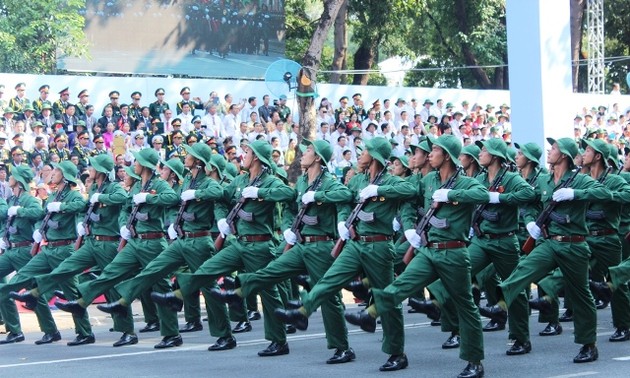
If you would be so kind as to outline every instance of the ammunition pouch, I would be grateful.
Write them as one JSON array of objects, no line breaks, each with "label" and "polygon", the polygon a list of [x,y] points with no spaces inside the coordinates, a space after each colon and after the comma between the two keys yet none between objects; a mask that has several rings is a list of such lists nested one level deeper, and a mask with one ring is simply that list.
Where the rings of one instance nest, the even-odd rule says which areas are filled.
[{"label": "ammunition pouch", "polygon": [[100,222],[100,218],[101,220],[100,214],[95,214],[97,213],[92,212],[89,217],[90,221],[94,223],[96,223]]},{"label": "ammunition pouch", "polygon": [[605,212],[602,210],[587,210],[586,215],[586,219],[591,220],[601,220],[606,218]]},{"label": "ammunition pouch", "polygon": [[319,217],[315,216],[304,215],[302,218],[302,223],[309,226],[314,226],[318,224],[319,222],[318,218]]},{"label": "ammunition pouch", "polygon": [[47,225],[48,228],[51,229],[58,229],[59,227],[59,223],[58,221],[48,220]]},{"label": "ammunition pouch", "polygon": [[554,222],[560,224],[566,224],[570,223],[570,218],[568,215],[559,213],[554,211],[550,213],[549,218]]},{"label": "ammunition pouch", "polygon": [[244,211],[243,209],[240,209],[237,214],[239,218],[243,220],[248,222],[252,222],[254,218],[253,213]]},{"label": "ammunition pouch", "polygon": [[362,210],[358,213],[357,218],[360,220],[367,223],[370,223],[374,221],[374,213],[372,212],[369,213]]},{"label": "ammunition pouch", "polygon": [[149,220],[149,216],[148,213],[143,213],[137,212],[135,217],[137,221],[141,221],[142,222],[147,221]]},{"label": "ammunition pouch", "polygon": [[494,212],[487,210],[483,210],[481,214],[481,217],[485,220],[489,221],[490,222],[498,222],[500,218],[500,214],[498,212]]},{"label": "ammunition pouch", "polygon": [[434,216],[429,219],[429,224],[433,227],[437,229],[446,229],[450,227],[450,225],[447,219],[442,219],[435,216]]},{"label": "ammunition pouch", "polygon": [[187,222],[190,222],[195,220],[196,218],[195,214],[192,212],[183,212],[182,215],[182,219]]}]

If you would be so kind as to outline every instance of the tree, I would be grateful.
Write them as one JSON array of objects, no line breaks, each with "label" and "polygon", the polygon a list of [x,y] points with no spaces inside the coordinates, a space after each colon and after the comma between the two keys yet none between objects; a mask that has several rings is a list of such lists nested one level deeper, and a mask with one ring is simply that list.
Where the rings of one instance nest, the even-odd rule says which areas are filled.
[{"label": "tree", "polygon": [[[348,0],[344,0],[341,6],[334,23],[334,55],[331,70],[334,71],[338,71],[347,69],[347,27],[346,29],[347,21],[347,13]],[[337,84],[345,82],[346,75],[335,72],[332,72],[330,79],[330,83],[334,83]]]},{"label": "tree", "polygon": [[[310,43],[301,61],[302,69],[298,78],[298,93],[305,93],[306,91],[304,87],[317,80],[317,72],[320,66],[322,53],[328,32],[344,0],[324,0],[324,7],[317,26],[312,35]],[[299,138],[305,137],[310,139],[314,139],[316,127],[315,122],[316,117],[315,104],[315,98],[312,96],[298,96],[299,110]],[[288,172],[290,182],[295,182],[297,178],[301,173],[300,166],[301,151],[297,148],[296,157]]]},{"label": "tree", "polygon": [[42,0],[34,1],[12,0],[5,0],[0,3],[0,43],[3,47],[0,51],[0,71],[7,72],[45,74],[56,73],[57,57],[61,55],[80,57],[87,57],[87,43],[83,30],[85,21],[80,12],[85,9],[85,0]]},{"label": "tree", "polygon": [[581,58],[582,43],[584,30],[584,13],[586,5],[586,0],[571,0],[570,5],[570,23],[571,45],[572,75],[573,92],[577,92],[579,87],[579,78],[580,70],[579,61]]}]

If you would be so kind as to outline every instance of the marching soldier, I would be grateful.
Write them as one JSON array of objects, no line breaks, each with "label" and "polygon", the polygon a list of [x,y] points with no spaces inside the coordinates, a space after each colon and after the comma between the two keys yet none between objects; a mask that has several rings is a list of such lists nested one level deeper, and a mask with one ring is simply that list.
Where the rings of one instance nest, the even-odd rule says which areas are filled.
[{"label": "marching soldier", "polygon": [[[135,160],[134,172],[142,178],[141,182],[136,182],[129,194],[127,202],[123,207],[119,221],[123,225],[120,230],[121,237],[128,242],[125,246],[105,268],[97,279],[82,284],[78,287],[82,295],[79,299],[64,303],[56,302],[57,308],[78,315],[85,314],[87,306],[97,297],[110,289],[129,275],[144,267],[165,249],[166,245],[163,230],[163,212],[165,207],[174,205],[177,201],[177,194],[160,178],[154,176],[159,160],[157,153],[151,149],[144,149],[133,153]],[[176,313],[169,311],[163,311],[158,307],[160,322],[160,331],[163,337],[162,341],[153,347],[159,349],[180,346],[183,342],[177,328]],[[168,280],[164,279],[159,281],[154,285],[154,289],[164,292],[170,291]],[[128,220],[130,215],[136,216],[133,221]],[[133,226],[134,233],[129,229],[127,225]]]},{"label": "marching soldier", "polygon": [[[13,299],[21,299],[20,288],[33,288],[37,276],[49,273],[59,266],[66,258],[70,257],[73,251],[72,245],[77,236],[75,228],[75,219],[78,213],[84,209],[86,203],[79,191],[75,189],[78,182],[78,171],[75,165],[68,160],[55,165],[51,178],[51,183],[56,186],[56,192],[50,195],[46,201],[45,208],[49,216],[43,219],[48,223],[35,229],[32,238],[36,243],[41,243],[45,237],[47,244],[40,247],[41,251],[34,256],[25,266],[21,268],[8,284],[0,287],[0,296],[8,294]],[[73,316],[77,338],[67,343],[68,347],[95,343],[87,314]],[[45,335],[40,342],[45,344],[61,339],[46,303],[45,315],[49,323],[46,327]],[[73,277],[59,285],[68,299],[73,300],[79,295],[76,288],[77,278]],[[34,306],[36,299],[29,301],[29,306]],[[38,303],[45,303],[44,299],[39,299]],[[41,229],[47,229],[43,236]]]},{"label": "marching soldier", "polygon": [[[214,248],[210,230],[214,222],[215,204],[223,198],[223,191],[219,183],[207,176],[208,172],[218,171],[218,167],[212,163],[212,153],[207,145],[197,144],[191,147],[186,146],[187,154],[184,164],[190,173],[186,175],[181,196],[182,202],[179,207],[185,206],[180,219],[174,219],[182,223],[172,223],[168,228],[168,235],[173,242],[139,274],[135,277],[117,285],[116,289],[122,294],[122,298],[117,302],[97,306],[100,310],[110,313],[126,313],[131,302],[156,282],[186,264],[193,273],[213,254]],[[208,350],[213,351],[232,349],[236,346],[236,341],[232,336],[226,306],[209,296],[206,289],[202,289],[208,310],[211,335],[219,338]],[[209,286],[216,286],[215,282]]]},{"label": "marching soldier", "polygon": [[[4,233],[9,237],[0,239],[0,248],[5,251],[0,256],[0,277],[5,278],[8,274],[19,270],[27,264],[32,257],[30,253],[34,224],[42,218],[44,213],[40,201],[30,194],[30,184],[34,177],[31,169],[27,167],[18,167],[13,170],[9,182],[12,192],[7,204],[12,206],[7,211],[7,205],[3,198],[0,202],[0,221],[5,222],[8,215],[14,220],[4,226],[9,228]],[[5,340],[0,340],[0,344],[9,344],[24,341],[25,338],[21,328],[19,316],[15,303],[6,295],[0,295],[0,311],[8,334]],[[35,306],[31,307],[35,312],[41,329],[45,334],[44,338],[35,343],[39,345],[47,339],[46,335],[59,335],[46,301],[41,299]]]},{"label": "marching soldier", "polygon": [[[292,247],[263,269],[253,273],[240,273],[235,280],[241,286],[234,291],[222,292],[216,289],[210,290],[215,296],[226,301],[240,301],[251,293],[256,293],[263,288],[276,284],[299,274],[306,270],[313,284],[321,278],[332,264],[334,260],[330,254],[336,235],[335,224],[337,213],[337,204],[345,204],[351,200],[351,192],[332,175],[325,168],[332,155],[331,147],[327,142],[320,140],[312,142],[304,139],[304,145],[300,147],[304,154],[301,161],[302,169],[307,172],[298,180],[296,189],[298,193],[297,203],[309,207],[297,231],[287,228],[284,232],[284,241]],[[330,364],[343,363],[355,360],[354,351],[349,347],[345,322],[343,318],[343,305],[341,299],[341,293],[337,292],[321,305],[327,339],[328,349],[335,349],[335,354],[326,362]],[[296,231],[300,234],[302,240],[298,243]]]},{"label": "marching soldier", "polygon": [[[294,192],[271,173],[271,145],[265,141],[255,141],[247,147],[243,160],[243,167],[249,171],[249,175],[240,175],[224,191],[224,197],[235,202],[242,201],[242,207],[233,226],[237,232],[236,239],[204,263],[192,274],[177,274],[180,289],[168,294],[152,293],[152,297],[157,303],[174,308],[181,307],[183,298],[214,279],[240,269],[252,272],[264,267],[274,258],[270,250],[275,247],[272,236],[274,208],[277,202],[294,200]],[[273,317],[272,309],[283,307],[276,286],[260,291],[263,306],[266,338],[272,342],[269,346],[257,354],[262,357],[288,354],[289,350],[284,325]],[[218,222],[219,229],[224,236],[231,235],[234,230],[223,217]]]},{"label": "marching soldier", "polygon": [[[94,208],[93,212],[89,214],[89,226],[82,221],[77,223],[77,233],[84,242],[81,246],[50,273],[36,277],[37,287],[24,294],[20,294],[18,299],[30,305],[36,303],[41,296],[51,292],[60,285],[69,280],[73,280],[76,275],[96,265],[101,270],[114,259],[119,239],[118,215],[127,197],[123,188],[115,182],[111,182],[108,177],[115,164],[109,155],[100,155],[89,158],[90,164],[89,173],[93,183],[88,193],[89,202]],[[114,330],[123,333],[119,341],[113,344],[114,347],[136,344],[138,339],[134,332],[133,319],[130,313],[125,315],[113,314]],[[109,290],[105,295],[111,302],[121,297],[115,290]]]},{"label": "marching soldier", "polygon": [[536,224],[534,214],[527,214],[525,222],[531,237],[538,240],[537,245],[526,258],[521,260],[512,274],[498,286],[500,297],[497,308],[491,308],[493,312],[505,311],[515,298],[532,282],[536,282],[558,266],[563,274],[567,289],[570,294],[574,310],[575,342],[583,345],[573,361],[577,363],[592,362],[598,358],[598,351],[596,345],[596,311],[593,298],[589,290],[587,282],[590,252],[585,238],[588,233],[585,215],[590,201],[606,201],[612,198],[610,191],[589,176],[571,171],[574,167],[574,159],[578,153],[576,142],[569,138],[561,138],[557,140],[546,138],[552,147],[548,154],[547,162],[553,166],[553,174],[540,177],[535,186],[545,206],[552,200],[558,203],[551,215],[548,230],[543,230]]},{"label": "marching soldier", "polygon": [[56,120],[61,120],[63,115],[65,114],[65,110],[68,106],[70,104],[68,100],[70,95],[69,88],[67,87],[63,89],[59,92],[60,98],[53,103],[53,115]]},{"label": "marching soldier", "polygon": [[[340,208],[338,228],[340,238],[347,241],[339,256],[321,279],[312,287],[310,292],[302,297],[303,307],[291,310],[276,309],[275,314],[286,323],[291,324],[304,331],[308,325],[308,316],[324,302],[337,293],[339,289],[355,278],[361,271],[365,272],[366,278],[363,285],[369,285],[373,288],[383,288],[390,284],[394,279],[392,232],[392,223],[401,203],[415,194],[412,184],[398,177],[391,176],[386,172],[389,158],[391,154],[391,144],[384,138],[376,138],[367,142],[357,164],[359,170],[367,173],[355,175],[348,185],[355,199],[366,204],[359,215],[356,225],[356,236],[353,240],[344,220],[350,215],[350,206]],[[393,371],[403,369],[409,365],[404,350],[404,331],[401,305],[384,315],[382,320],[383,330],[382,351],[390,356],[386,363],[380,367],[380,371]]]},{"label": "marching soldier", "polygon": [[[471,222],[471,214],[475,205],[489,202],[489,192],[476,180],[463,175],[457,176],[456,168],[461,148],[460,142],[453,135],[444,135],[436,139],[429,139],[428,143],[432,151],[429,156],[431,167],[437,170],[424,178],[421,186],[417,187],[415,195],[424,199],[424,208],[428,210],[434,202],[442,204],[435,213],[436,220],[449,219],[449,227],[430,227],[426,236],[426,244],[421,246],[422,238],[412,225],[417,216],[417,210],[411,202],[404,203],[402,221],[406,237],[415,249],[415,255],[401,275],[386,287],[372,289],[374,303],[362,312],[354,314],[346,313],[346,319],[353,324],[360,325],[363,330],[373,332],[376,324],[375,317],[398,311],[400,302],[432,282],[436,276],[440,278],[451,295],[458,312],[462,337],[461,338],[460,358],[465,360],[469,363],[459,376],[461,378],[483,377],[484,371],[481,362],[484,357],[481,323],[478,309],[472,299],[470,265],[466,244]],[[446,183],[451,183],[452,188],[443,188]]]}]

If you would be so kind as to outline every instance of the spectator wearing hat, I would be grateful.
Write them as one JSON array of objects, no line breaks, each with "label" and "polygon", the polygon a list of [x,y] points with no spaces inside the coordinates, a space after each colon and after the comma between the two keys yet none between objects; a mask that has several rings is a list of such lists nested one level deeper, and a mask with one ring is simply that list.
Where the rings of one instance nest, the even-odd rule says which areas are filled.
[{"label": "spectator wearing hat", "polygon": [[56,155],[59,159],[61,161],[69,160],[70,156],[70,149],[66,148],[67,142],[67,137],[65,133],[57,133],[54,138],[54,142],[55,146],[50,149],[50,155]]},{"label": "spectator wearing hat", "polygon": [[90,155],[90,151],[89,147],[90,139],[89,133],[85,130],[83,130],[76,133],[76,142],[70,154],[76,155],[79,159],[79,163],[84,167],[88,167],[89,163],[88,159]]},{"label": "spectator wearing hat", "polygon": [[349,105],[349,100],[347,96],[342,96],[339,100],[339,107],[335,109],[334,113],[335,115],[335,122],[336,124],[340,122],[341,121],[345,122],[344,118],[344,114],[348,114],[349,115],[351,111],[351,107]]},{"label": "spectator wearing hat", "polygon": [[53,115],[56,120],[61,120],[66,108],[70,104],[69,102],[70,92],[68,86],[59,91],[59,99],[53,103]]},{"label": "spectator wearing hat", "polygon": [[0,126],[4,127],[4,130],[9,131],[13,129],[15,122],[15,121],[14,117],[15,113],[12,107],[7,107],[4,109],[4,113],[1,120],[0,121]]},{"label": "spectator wearing hat", "polygon": [[25,157],[25,153],[21,146],[16,146],[11,149],[10,154],[11,152],[11,161],[7,166],[9,173],[16,167],[19,166],[26,166],[27,162]]},{"label": "spectator wearing hat", "polygon": [[40,94],[37,100],[32,101],[32,108],[34,109],[35,113],[36,116],[40,114],[42,109],[43,103],[48,102],[49,92],[50,88],[49,85],[45,84],[39,87],[39,92]]},{"label": "spectator wearing hat", "polygon": [[151,138],[151,148],[155,150],[158,154],[159,155],[161,160],[165,160],[166,158],[166,152],[164,146],[164,140],[163,136],[159,135],[158,135]]},{"label": "spectator wearing hat", "polygon": [[174,157],[179,157],[182,161],[185,157],[186,153],[185,149],[183,147],[183,131],[177,130],[170,135],[172,144],[168,145],[166,149],[166,161]]},{"label": "spectator wearing hat", "polygon": [[191,121],[192,127],[190,131],[189,130],[189,135],[195,135],[198,141],[204,140],[208,137],[207,130],[202,124],[201,117],[199,116],[194,116]]},{"label": "spectator wearing hat", "polygon": [[119,100],[120,94],[118,91],[114,90],[114,91],[109,92],[108,96],[110,100],[110,101],[103,109],[101,113],[101,116],[105,116],[105,107],[110,106],[111,106],[112,110],[112,113],[114,117],[119,117],[121,113],[120,110]]},{"label": "spectator wearing hat", "polygon": [[25,126],[25,131],[31,131],[32,129],[32,125],[36,120],[35,111],[31,104],[26,104],[23,109],[23,113],[19,118],[19,120],[23,121]]},{"label": "spectator wearing hat", "polygon": [[367,112],[364,106],[361,93],[355,93],[352,97],[353,101],[353,105],[351,107],[351,114],[356,114],[357,116],[357,120],[358,122],[362,122],[367,116]]},{"label": "spectator wearing hat", "polygon": [[93,139],[93,142],[95,147],[91,151],[91,156],[95,156],[101,154],[110,154],[109,150],[105,147],[105,139],[102,134],[96,134]]},{"label": "spectator wearing hat", "polygon": [[471,111],[470,107],[470,103],[466,100],[465,100],[463,101],[462,101],[460,110],[459,111],[465,116],[466,116],[470,115]]},{"label": "spectator wearing hat", "polygon": [[53,128],[55,120],[52,114],[52,105],[48,102],[44,102],[41,109],[40,114],[36,118],[43,124],[45,133],[50,132]]},{"label": "spectator wearing hat", "polygon": [[169,104],[164,101],[165,91],[163,88],[158,88],[154,93],[156,97],[156,101],[150,104],[149,110],[151,117],[156,118],[161,118],[162,114],[167,110],[170,109]]},{"label": "spectator wearing hat", "polygon": [[431,108],[433,106],[433,102],[429,99],[425,99],[422,110],[418,113],[420,113],[422,122],[428,122],[429,116],[431,116],[432,115]]},{"label": "spectator wearing hat", "polygon": [[20,81],[15,87],[16,92],[16,96],[10,99],[8,105],[13,111],[17,113],[21,113],[23,108],[27,104],[31,102],[26,96],[26,84]]},{"label": "spectator wearing hat", "polygon": [[9,163],[11,154],[10,153],[10,147],[7,143],[8,136],[7,136],[5,132],[1,131],[0,132],[0,162],[4,163],[5,165]]},{"label": "spectator wearing hat", "polygon": [[86,108],[89,103],[89,98],[88,90],[86,89],[82,89],[77,96],[77,97],[79,101],[75,104],[76,112],[76,116],[80,119],[84,118],[86,114]]},{"label": "spectator wearing hat", "polygon": [[[142,112],[143,107],[140,103],[140,102],[142,98],[142,93],[138,91],[133,91],[130,96],[131,100],[131,104],[129,106],[129,112],[130,116],[131,116],[138,121],[140,119]],[[151,116],[147,112],[147,117]],[[149,124],[146,121],[145,124]]]},{"label": "spectator wearing hat", "polygon": [[203,103],[200,97],[195,97],[191,100],[190,88],[186,86],[181,89],[180,93],[182,100],[176,104],[176,114],[179,115],[183,112],[185,104],[189,104],[190,111],[194,116],[194,110],[197,109],[202,110],[204,107]]},{"label": "spectator wearing hat", "polygon": [[124,155],[124,161],[133,164],[135,160],[134,158],[134,154],[139,151],[148,147],[145,140],[145,135],[143,131],[139,131],[133,134],[133,140],[131,144],[127,149]]},{"label": "spectator wearing hat", "polygon": [[286,105],[287,100],[287,96],[285,95],[281,95],[280,97],[279,95],[278,106],[277,104],[276,109],[278,112],[281,120],[285,122],[287,122],[288,117],[291,113],[291,112],[290,108]]},{"label": "spectator wearing hat", "polygon": [[365,131],[369,123],[373,123],[378,124],[379,122],[380,116],[380,112],[372,108],[367,112],[367,116],[366,117],[361,123],[361,127],[362,131]]}]

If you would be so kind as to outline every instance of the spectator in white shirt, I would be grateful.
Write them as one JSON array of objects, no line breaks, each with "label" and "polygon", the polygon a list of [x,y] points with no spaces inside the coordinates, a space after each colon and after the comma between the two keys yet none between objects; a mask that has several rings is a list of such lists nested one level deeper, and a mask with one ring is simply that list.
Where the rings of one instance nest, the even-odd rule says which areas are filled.
[{"label": "spectator in white shirt", "polygon": [[247,101],[247,105],[244,106],[241,112],[241,120],[246,122],[249,121],[250,115],[253,112],[257,112],[257,102],[256,97],[252,96],[250,97],[249,97]]},{"label": "spectator in white shirt", "polygon": [[435,106],[432,110],[432,114],[433,114],[439,119],[446,113],[446,109],[444,107],[444,103],[443,99],[438,99],[436,102]]},{"label": "spectator in white shirt", "polygon": [[468,116],[471,112],[470,108],[469,107],[469,102],[465,100],[461,103],[461,105],[462,107],[460,111],[464,116]]},{"label": "spectator in white shirt", "polygon": [[323,105],[322,104],[319,108],[316,118],[316,125],[320,125],[325,122],[329,124],[334,124],[335,122],[335,118],[333,113],[332,115],[327,106]]},{"label": "spectator in white shirt", "polygon": [[333,148],[333,163],[339,163],[342,159],[343,161],[343,155],[344,151],[348,150],[347,142],[347,138],[344,136],[339,136],[336,141],[336,145]]},{"label": "spectator in white shirt", "polygon": [[320,129],[317,133],[316,135],[316,139],[321,140],[325,140],[329,142],[330,143],[331,142],[330,137],[329,128],[329,124],[325,122],[320,124]]},{"label": "spectator in white shirt", "polygon": [[362,137],[365,141],[373,139],[376,136],[377,126],[375,123],[369,123],[364,133],[362,133]]},{"label": "spectator in white shirt", "polygon": [[331,138],[329,139],[333,142],[333,146],[337,144],[337,140],[342,136],[347,136],[346,132],[347,128],[345,124],[341,123],[339,123],[336,130],[335,131],[331,133]]},{"label": "spectator in white shirt", "polygon": [[400,119],[396,124],[396,125],[395,129],[390,130],[393,131],[396,135],[403,125],[408,126],[409,126],[408,112],[404,111],[400,113],[402,114],[401,115]]},{"label": "spectator in white shirt", "polygon": [[242,121],[239,125],[239,130],[237,130],[233,136],[233,140],[238,141],[242,139],[247,139],[249,142],[248,135],[248,128],[246,123]]},{"label": "spectator in white shirt", "polygon": [[417,114],[421,110],[418,105],[417,100],[414,98],[412,98],[407,110],[409,114],[413,117],[413,115]]},{"label": "spectator in white shirt", "polygon": [[254,140],[258,140],[259,136],[263,136],[266,140],[267,139],[267,135],[266,135],[264,127],[260,122],[256,122],[254,125],[254,130],[248,134],[248,139],[250,143],[256,141]]},{"label": "spectator in white shirt", "polygon": [[285,123],[281,120],[276,121],[276,128],[269,135],[270,142],[272,138],[278,138],[280,148],[284,151],[288,148],[290,138],[285,128]]},{"label": "spectator in white shirt", "polygon": [[376,119],[376,111],[374,110],[370,110],[366,119],[362,121],[361,125],[362,131],[365,131],[369,123],[378,123],[378,121]]},{"label": "spectator in white shirt", "polygon": [[393,110],[393,115],[394,121],[398,121],[400,118],[400,113],[404,110],[406,109],[406,101],[402,98],[398,98],[396,105]]},{"label": "spectator in white shirt", "polygon": [[202,125],[206,126],[208,134],[215,136],[217,138],[225,138],[225,132],[223,128],[223,123],[217,111],[217,105],[211,104],[205,108],[207,112],[202,119]]},{"label": "spectator in white shirt", "polygon": [[189,103],[184,103],[182,106],[182,111],[178,116],[178,117],[181,121],[182,126],[181,129],[185,134],[187,134],[193,129],[192,118],[193,120],[193,115],[191,111],[191,108]]},{"label": "spectator in white shirt", "polygon": [[336,168],[341,169],[345,168],[346,167],[350,167],[353,165],[352,160],[352,151],[348,148],[346,147],[342,152],[342,159],[337,162],[334,164]]},{"label": "spectator in white shirt", "polygon": [[224,117],[223,124],[226,136],[234,136],[236,131],[237,123],[238,125],[238,120],[237,116],[240,110],[237,105],[232,104],[229,108],[228,114]]}]

